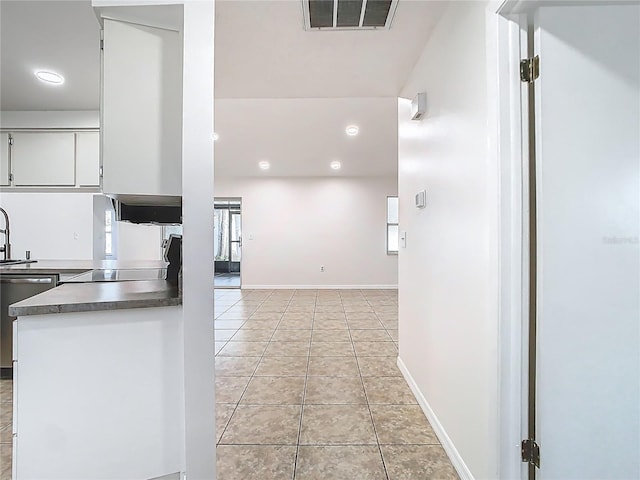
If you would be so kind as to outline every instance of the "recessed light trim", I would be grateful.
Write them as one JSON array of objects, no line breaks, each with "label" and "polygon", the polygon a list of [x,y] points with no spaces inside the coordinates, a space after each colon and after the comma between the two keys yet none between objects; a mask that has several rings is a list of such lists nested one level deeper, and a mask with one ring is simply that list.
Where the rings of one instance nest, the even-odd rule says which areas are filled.
[{"label": "recessed light trim", "polygon": [[260,169],[264,170],[268,170],[270,167],[270,163],[267,161],[260,161],[258,164]]},{"label": "recessed light trim", "polygon": [[345,130],[346,134],[349,136],[354,136],[358,135],[359,131],[359,127],[356,125],[348,125]]},{"label": "recessed light trim", "polygon": [[330,168],[334,170],[338,170],[341,169],[341,162],[339,161],[332,161],[330,164]]},{"label": "recessed light trim", "polygon": [[63,76],[55,72],[43,70],[38,70],[33,73],[37,79],[45,83],[53,85],[59,85],[63,84],[65,80]]}]

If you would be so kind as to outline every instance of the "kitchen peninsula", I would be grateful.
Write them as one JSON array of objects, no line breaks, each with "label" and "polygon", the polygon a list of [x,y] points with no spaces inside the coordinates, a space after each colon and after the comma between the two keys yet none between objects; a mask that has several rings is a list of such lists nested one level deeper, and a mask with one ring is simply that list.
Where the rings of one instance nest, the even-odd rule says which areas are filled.
[{"label": "kitchen peninsula", "polygon": [[180,471],[182,466],[183,410],[183,372],[182,309],[177,287],[162,279],[131,281],[91,281],[87,283],[73,283],[74,276],[94,277],[85,272],[137,270],[142,274],[164,267],[162,262],[66,262],[42,261],[38,263],[1,268],[1,272],[67,272],[69,282],[10,306],[9,313],[17,317],[14,323],[14,402],[13,440],[15,456],[13,466],[15,478],[153,478]]}]

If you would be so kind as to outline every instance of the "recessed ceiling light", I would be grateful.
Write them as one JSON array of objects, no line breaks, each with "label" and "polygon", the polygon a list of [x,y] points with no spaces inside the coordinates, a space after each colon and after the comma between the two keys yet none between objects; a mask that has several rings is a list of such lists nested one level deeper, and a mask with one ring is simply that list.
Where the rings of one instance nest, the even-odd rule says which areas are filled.
[{"label": "recessed ceiling light", "polygon": [[339,170],[341,167],[341,162],[337,161],[333,161],[330,163],[330,167],[335,170]]},{"label": "recessed ceiling light", "polygon": [[260,161],[259,164],[258,163],[260,169],[264,170],[268,170],[270,167],[270,163],[267,161]]},{"label": "recessed ceiling light", "polygon": [[213,134],[213,140],[216,141],[219,139],[219,134],[215,132]]},{"label": "recessed ceiling light", "polygon": [[359,127],[356,125],[348,125],[345,130],[348,136],[355,136],[357,135],[359,131]]},{"label": "recessed ceiling light", "polygon": [[41,81],[50,84],[59,85],[64,83],[64,79],[61,75],[54,72],[48,71],[40,70],[34,72],[35,76]]}]

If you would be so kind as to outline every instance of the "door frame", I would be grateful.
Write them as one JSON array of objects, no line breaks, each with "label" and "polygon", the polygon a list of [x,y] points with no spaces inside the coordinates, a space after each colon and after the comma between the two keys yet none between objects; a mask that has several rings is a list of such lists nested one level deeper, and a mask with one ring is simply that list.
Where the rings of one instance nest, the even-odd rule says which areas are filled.
[{"label": "door frame", "polygon": [[[227,202],[231,201],[235,202],[239,202],[240,206],[241,224],[241,233],[243,228],[242,223],[242,197],[214,197],[214,211],[215,209],[215,203],[219,201],[220,202]],[[243,251],[243,243],[241,240],[240,245],[241,250],[240,267],[239,277],[240,279],[240,285],[236,287],[237,286],[227,287],[215,287],[218,288],[224,288],[241,289],[243,283],[242,279],[243,273],[243,266],[242,268],[244,252]],[[231,229],[231,212],[230,210],[229,227]],[[231,262],[231,248],[230,247],[229,255],[229,262]],[[231,245],[231,236],[229,236],[229,248]],[[215,283],[215,266],[214,268],[214,285]],[[241,237],[242,239],[242,232]]]},{"label": "door frame", "polygon": [[527,465],[521,461],[521,442],[527,435],[527,365],[526,356],[528,340],[528,222],[526,161],[529,155],[526,130],[527,106],[522,100],[523,85],[520,80],[519,69],[520,58],[526,58],[526,10],[529,4],[518,0],[491,0],[487,9],[487,72],[489,124],[494,127],[490,134],[489,148],[490,158],[497,158],[497,177],[494,181],[498,223],[496,242],[498,246],[495,260],[497,284],[498,349],[496,366],[498,373],[497,407],[498,441],[497,478],[520,479],[527,478]]}]

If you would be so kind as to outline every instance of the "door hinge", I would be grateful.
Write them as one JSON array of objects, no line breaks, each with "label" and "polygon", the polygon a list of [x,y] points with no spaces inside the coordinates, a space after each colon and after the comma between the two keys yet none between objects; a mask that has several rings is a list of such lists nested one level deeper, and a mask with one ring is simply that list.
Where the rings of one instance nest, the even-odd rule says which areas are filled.
[{"label": "door hinge", "polygon": [[9,182],[13,182],[14,178],[14,177],[13,173],[10,173],[9,176]]},{"label": "door hinge", "polygon": [[101,30],[100,33],[100,50],[103,50],[104,48],[104,30]]},{"label": "door hinge", "polygon": [[520,78],[522,82],[529,83],[533,83],[539,76],[539,56],[537,55],[534,57],[521,60],[520,65]]},{"label": "door hinge", "polygon": [[535,465],[538,468],[540,468],[540,448],[538,444],[534,440],[530,439],[524,439],[521,444],[521,452],[522,462],[524,462]]},{"label": "door hinge", "polygon": [[14,141],[13,137],[9,136],[9,145],[12,146],[14,145]]}]

